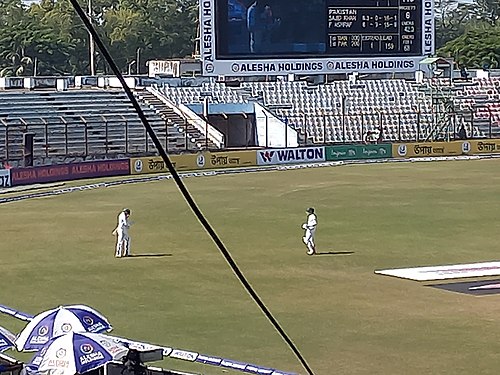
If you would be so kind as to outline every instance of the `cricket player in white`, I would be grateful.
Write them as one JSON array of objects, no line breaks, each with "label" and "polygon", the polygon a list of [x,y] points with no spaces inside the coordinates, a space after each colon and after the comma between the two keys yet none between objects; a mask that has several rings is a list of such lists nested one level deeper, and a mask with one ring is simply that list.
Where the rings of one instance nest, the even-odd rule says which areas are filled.
[{"label": "cricket player in white", "polygon": [[115,257],[125,257],[130,255],[130,238],[128,232],[128,230],[131,224],[129,220],[130,213],[130,209],[126,208],[118,215],[118,223],[116,228],[114,229],[113,234],[117,235],[117,239]]},{"label": "cricket player in white", "polygon": [[312,256],[316,252],[315,248],[314,237],[316,229],[317,223],[317,219],[314,208],[311,207],[306,210],[308,214],[306,223],[302,224],[302,228],[305,232],[303,239],[304,244],[307,246],[307,254]]}]

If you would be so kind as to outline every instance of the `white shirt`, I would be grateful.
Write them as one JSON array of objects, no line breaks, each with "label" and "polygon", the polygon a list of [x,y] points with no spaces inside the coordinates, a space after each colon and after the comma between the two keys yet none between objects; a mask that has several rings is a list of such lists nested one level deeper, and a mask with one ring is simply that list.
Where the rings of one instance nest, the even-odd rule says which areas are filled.
[{"label": "white shirt", "polygon": [[125,212],[121,212],[118,217],[118,221],[117,230],[127,230],[130,226],[127,216]]},{"label": "white shirt", "polygon": [[257,26],[257,14],[256,16],[257,8],[254,2],[248,9],[247,12],[247,28],[249,32],[253,32],[256,30]]},{"label": "white shirt", "polygon": [[313,229],[316,227],[317,223],[317,218],[315,214],[313,213],[312,213],[308,215],[307,220],[307,226],[309,229]]}]

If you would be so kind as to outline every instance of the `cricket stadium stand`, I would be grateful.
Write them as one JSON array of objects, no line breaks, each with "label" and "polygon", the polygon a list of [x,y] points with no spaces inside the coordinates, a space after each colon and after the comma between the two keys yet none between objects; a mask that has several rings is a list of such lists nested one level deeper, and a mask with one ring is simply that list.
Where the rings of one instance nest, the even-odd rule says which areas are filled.
[{"label": "cricket stadium stand", "polygon": [[[356,79],[334,81],[318,85],[311,85],[304,81],[241,82],[236,88],[207,78],[199,84],[185,87],[164,82],[133,90],[135,95],[162,144],[169,153],[195,152],[201,149],[220,149],[224,147],[224,136],[198,115],[180,110],[181,105],[200,104],[209,95],[211,103],[259,103],[287,125],[298,131],[299,145],[312,145],[366,142],[368,133],[372,138],[368,140],[381,142],[449,140],[455,139],[458,129],[464,125],[469,138],[500,137],[500,77],[491,77],[460,81],[429,79],[419,83],[400,79]],[[0,159],[14,166],[21,164],[26,133],[34,135],[34,165],[39,165],[96,159],[157,154],[154,146],[148,138],[143,126],[124,92],[118,89],[86,88],[61,91],[51,90],[0,90]]]},{"label": "cricket stadium stand", "polygon": [[[498,131],[494,112],[484,121],[479,121],[486,108],[498,108],[498,78],[490,78],[487,85],[482,81],[474,81],[466,86],[460,85],[446,86],[444,81],[429,80],[422,84],[404,80],[380,80],[334,81],[328,84],[311,86],[304,82],[242,82],[240,88],[227,87],[222,83],[208,82],[199,87],[171,87],[165,86],[160,89],[164,96],[176,104],[185,103],[199,103],[204,93],[210,93],[213,103],[258,101],[300,132],[304,144],[345,143],[362,142],[365,133],[377,133],[377,139],[384,141],[410,141],[446,138],[441,130],[450,127],[457,128],[462,124],[468,127],[468,134],[472,137],[482,137],[492,129]],[[497,92],[489,97],[491,102],[496,95],[497,104],[486,104],[474,99],[475,95],[484,91]],[[464,102],[462,106],[462,97],[474,100],[475,107],[471,110]],[[465,96],[471,86],[478,91]],[[454,105],[448,106],[450,100]]]},{"label": "cricket stadium stand", "polygon": [[[23,149],[23,135],[27,133],[34,134],[34,154],[38,156],[34,164],[49,164],[54,161],[85,160],[96,158],[110,158],[134,154],[147,155],[156,153],[154,145],[148,138],[141,121],[123,90],[95,90],[41,91],[12,91],[0,92],[0,157],[14,163],[22,157]],[[185,135],[185,119],[173,113],[163,112],[147,100],[149,96],[140,91],[136,92],[145,114],[163,145],[170,152],[196,148],[196,138],[199,134]]]}]

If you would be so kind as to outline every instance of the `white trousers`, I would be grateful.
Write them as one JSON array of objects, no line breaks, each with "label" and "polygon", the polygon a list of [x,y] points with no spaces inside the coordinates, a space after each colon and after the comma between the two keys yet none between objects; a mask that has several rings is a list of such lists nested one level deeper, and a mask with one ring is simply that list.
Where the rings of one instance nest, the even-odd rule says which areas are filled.
[{"label": "white trousers", "polygon": [[307,247],[310,252],[315,252],[315,248],[314,237],[316,229],[316,228],[309,229],[309,228],[305,230],[305,234],[303,238],[303,241],[304,243]]},{"label": "white trousers", "polygon": [[130,238],[127,230],[122,230],[118,229],[117,232],[117,240],[115,256],[117,257],[128,256],[130,255]]}]

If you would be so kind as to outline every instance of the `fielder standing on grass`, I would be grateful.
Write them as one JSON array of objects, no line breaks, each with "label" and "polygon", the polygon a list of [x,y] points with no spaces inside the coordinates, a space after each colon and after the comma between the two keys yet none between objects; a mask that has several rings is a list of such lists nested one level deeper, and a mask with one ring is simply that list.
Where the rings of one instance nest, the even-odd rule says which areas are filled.
[{"label": "fielder standing on grass", "polygon": [[302,228],[305,232],[303,239],[303,241],[307,248],[307,255],[314,255],[316,252],[314,240],[314,237],[317,225],[317,217],[314,208],[310,207],[306,211],[308,215],[306,223],[302,224]]},{"label": "fielder standing on grass", "polygon": [[115,257],[126,257],[130,255],[130,238],[128,232],[128,230],[131,224],[129,220],[130,214],[130,209],[124,208],[118,216],[118,222],[117,226],[112,233],[117,236],[117,241],[116,246]]}]

